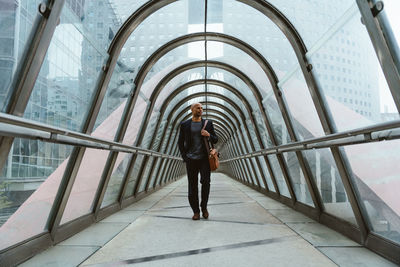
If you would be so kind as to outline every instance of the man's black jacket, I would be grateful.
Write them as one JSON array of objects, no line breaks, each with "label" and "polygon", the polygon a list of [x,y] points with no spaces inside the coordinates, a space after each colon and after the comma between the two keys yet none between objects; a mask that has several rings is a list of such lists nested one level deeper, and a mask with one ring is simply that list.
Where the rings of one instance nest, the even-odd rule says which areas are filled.
[{"label": "man's black jacket", "polygon": [[[182,157],[185,162],[187,161],[187,157],[186,155],[188,152],[191,146],[191,123],[192,119],[190,119],[185,121],[180,124],[180,130],[179,134],[178,143],[179,149]],[[208,122],[205,128],[206,131],[210,134],[209,141],[213,143],[213,144],[217,143],[218,139],[218,138],[214,130],[213,124],[211,120],[208,120]],[[208,155],[208,152],[205,146],[204,142],[202,143],[205,154],[206,155]],[[206,119],[202,119],[201,121],[202,129],[203,127]]]}]

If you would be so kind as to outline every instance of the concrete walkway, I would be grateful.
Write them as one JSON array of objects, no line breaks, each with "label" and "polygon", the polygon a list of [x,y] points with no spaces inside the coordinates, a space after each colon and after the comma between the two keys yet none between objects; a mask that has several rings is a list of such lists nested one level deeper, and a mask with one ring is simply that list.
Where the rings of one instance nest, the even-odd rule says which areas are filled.
[{"label": "concrete walkway", "polygon": [[214,173],[212,179],[209,207],[210,216],[208,220],[191,221],[192,212],[187,201],[187,183],[185,178],[175,182],[121,211],[88,228],[67,240],[49,249],[26,262],[21,266],[119,266],[124,265],[147,266],[354,266],[396,266],[388,261],[340,234],[285,206],[237,182],[222,174]]}]

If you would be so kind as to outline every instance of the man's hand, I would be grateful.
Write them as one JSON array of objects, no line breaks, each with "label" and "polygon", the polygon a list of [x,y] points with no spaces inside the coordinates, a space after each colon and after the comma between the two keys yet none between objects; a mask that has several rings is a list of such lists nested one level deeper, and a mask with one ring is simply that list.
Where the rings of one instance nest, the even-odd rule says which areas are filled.
[{"label": "man's hand", "polygon": [[208,137],[211,135],[207,132],[209,131],[203,130],[201,130],[201,135],[207,137]]}]

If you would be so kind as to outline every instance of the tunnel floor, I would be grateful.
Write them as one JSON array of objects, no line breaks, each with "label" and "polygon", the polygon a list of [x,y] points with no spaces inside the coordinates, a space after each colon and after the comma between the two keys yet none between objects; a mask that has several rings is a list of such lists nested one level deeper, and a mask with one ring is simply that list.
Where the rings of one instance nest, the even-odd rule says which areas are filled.
[{"label": "tunnel floor", "polygon": [[274,200],[268,198],[258,192],[247,187],[223,174],[213,172],[209,205],[210,216],[208,220],[191,221],[192,212],[187,201],[187,182],[185,177],[171,184],[62,242],[25,262],[22,266],[120,266],[124,265],[147,266],[338,266],[396,266],[383,258],[336,232]]}]

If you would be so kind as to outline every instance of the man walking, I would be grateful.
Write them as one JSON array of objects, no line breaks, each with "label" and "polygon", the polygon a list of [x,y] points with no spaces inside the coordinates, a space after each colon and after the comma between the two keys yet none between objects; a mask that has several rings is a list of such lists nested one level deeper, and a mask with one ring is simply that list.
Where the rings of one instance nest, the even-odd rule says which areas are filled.
[{"label": "man walking", "polygon": [[208,158],[208,152],[204,141],[204,137],[214,144],[219,140],[215,133],[212,121],[208,121],[204,128],[205,121],[202,117],[203,109],[200,103],[191,104],[192,118],[180,124],[180,130],[178,144],[181,155],[186,164],[188,179],[188,196],[190,205],[194,213],[192,220],[200,220],[200,214],[198,194],[198,175],[200,172],[201,193],[201,208],[203,217],[207,219],[209,215],[207,208],[207,204],[210,190],[210,168]]}]

